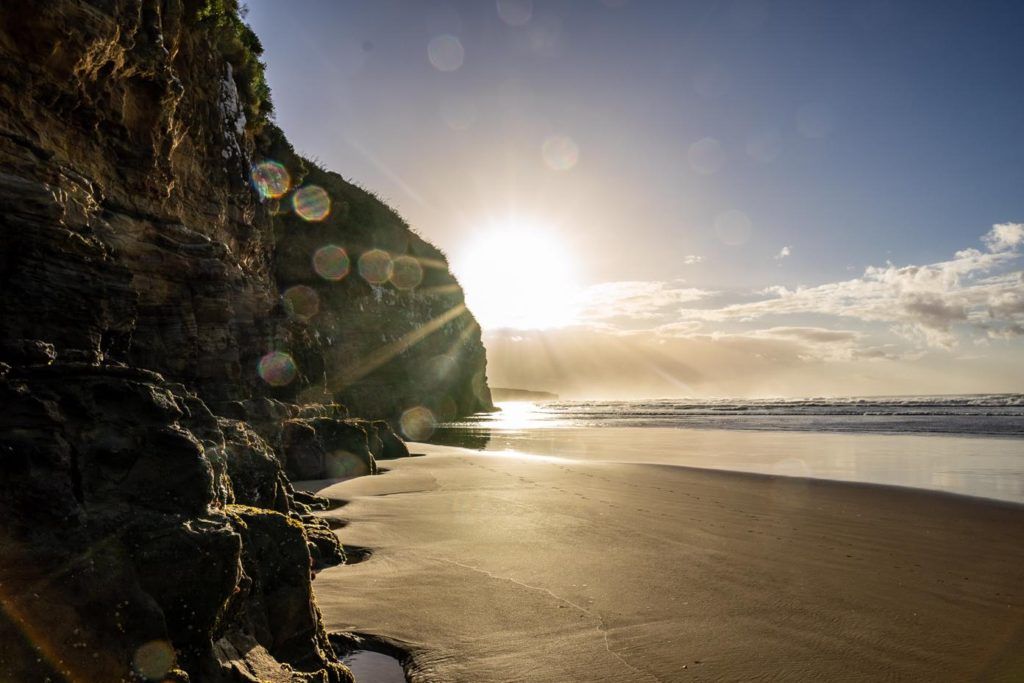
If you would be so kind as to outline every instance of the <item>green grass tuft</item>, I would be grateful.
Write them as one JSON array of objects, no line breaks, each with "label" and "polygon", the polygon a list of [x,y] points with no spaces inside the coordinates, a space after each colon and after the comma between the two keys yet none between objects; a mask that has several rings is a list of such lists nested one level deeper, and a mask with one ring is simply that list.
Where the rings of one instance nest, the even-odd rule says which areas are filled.
[{"label": "green grass tuft", "polygon": [[270,89],[265,76],[266,65],[260,58],[263,53],[263,47],[258,37],[244,21],[246,9],[235,0],[206,0],[195,13],[196,23],[209,31],[217,49],[231,65],[249,126],[259,129],[271,118],[273,111]]}]

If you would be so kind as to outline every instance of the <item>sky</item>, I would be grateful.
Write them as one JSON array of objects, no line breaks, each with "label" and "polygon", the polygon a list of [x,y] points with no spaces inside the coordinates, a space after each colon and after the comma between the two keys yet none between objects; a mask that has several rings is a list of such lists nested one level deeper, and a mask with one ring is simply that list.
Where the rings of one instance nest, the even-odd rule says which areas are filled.
[{"label": "sky", "polygon": [[386,199],[418,232],[446,251],[485,332],[491,385],[550,390],[568,397],[771,396],[1024,392],[1024,40],[1024,4],[1017,2],[754,0],[299,0],[248,0],[248,20],[263,42],[278,121],[297,149]]}]

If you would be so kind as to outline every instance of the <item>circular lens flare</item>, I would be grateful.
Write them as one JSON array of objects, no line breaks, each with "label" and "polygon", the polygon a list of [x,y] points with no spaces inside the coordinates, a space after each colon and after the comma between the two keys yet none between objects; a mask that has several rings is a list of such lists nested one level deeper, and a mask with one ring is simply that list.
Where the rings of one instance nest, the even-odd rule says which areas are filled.
[{"label": "circular lens flare", "polygon": [[447,72],[455,71],[462,66],[465,55],[463,46],[457,37],[447,34],[434,37],[428,44],[428,59],[433,66],[440,71]]},{"label": "circular lens flare", "polygon": [[329,215],[331,208],[331,199],[327,192],[321,187],[314,185],[308,185],[297,190],[292,197],[292,203],[296,214],[305,221],[316,222],[321,221]]},{"label": "circular lens flare", "polygon": [[449,127],[457,131],[466,131],[475,124],[478,117],[478,109],[472,98],[453,96],[442,100],[439,107],[440,116]]},{"label": "circular lens flare", "polygon": [[553,170],[560,171],[567,171],[574,167],[579,161],[579,147],[573,139],[564,135],[556,135],[547,137],[542,145],[542,156],[546,165]]},{"label": "circular lens flare", "polygon": [[390,278],[392,283],[396,288],[404,290],[411,290],[418,286],[421,282],[423,277],[423,271],[422,267],[417,259],[411,256],[402,256],[394,259]]},{"label": "circular lens flare", "polygon": [[350,260],[345,250],[339,246],[330,244],[318,249],[313,255],[313,270],[321,277],[330,281],[338,281],[344,278],[350,271]]},{"label": "circular lens flare", "polygon": [[455,358],[448,354],[440,354],[428,360],[425,367],[426,371],[425,375],[428,380],[435,384],[442,384],[448,381],[448,380],[457,368],[457,362]]},{"label": "circular lens flare", "polygon": [[283,295],[283,299],[290,314],[303,320],[308,320],[315,316],[319,310],[319,298],[315,290],[310,287],[303,285],[297,285],[286,290]]},{"label": "circular lens flare", "polygon": [[400,427],[403,434],[407,439],[414,441],[422,441],[431,437],[436,428],[436,420],[432,412],[427,408],[421,406],[417,406],[406,411],[401,415],[400,422]]},{"label": "circular lens flare", "polygon": [[499,16],[503,22],[510,26],[522,26],[529,22],[533,12],[532,0],[496,0],[497,10]]},{"label": "circular lens flare", "polygon": [[286,386],[294,380],[297,371],[296,366],[291,356],[287,353],[274,351],[267,354],[261,358],[258,364],[258,373],[261,379],[268,384],[275,387]]},{"label": "circular lens flare", "polygon": [[253,186],[263,199],[277,199],[284,195],[290,188],[290,177],[286,168],[281,164],[275,161],[264,161],[252,167],[250,176]]},{"label": "circular lens flare", "polygon": [[160,680],[170,671],[175,662],[175,651],[168,642],[161,640],[155,640],[145,643],[136,650],[132,659],[134,669],[143,678],[149,680]]},{"label": "circular lens flare", "polygon": [[690,145],[688,152],[688,158],[690,165],[694,170],[703,175],[710,175],[720,170],[725,163],[725,154],[719,142],[712,138],[704,138]]},{"label": "circular lens flare", "polygon": [[715,219],[715,230],[722,242],[730,246],[740,246],[748,241],[752,232],[752,223],[750,219],[744,212],[737,210],[729,210],[718,215]]},{"label": "circular lens flare", "polygon": [[376,249],[365,252],[360,258],[358,264],[358,270],[360,275],[369,283],[375,285],[381,285],[385,283],[390,279],[393,272],[393,263],[389,254],[383,250]]}]

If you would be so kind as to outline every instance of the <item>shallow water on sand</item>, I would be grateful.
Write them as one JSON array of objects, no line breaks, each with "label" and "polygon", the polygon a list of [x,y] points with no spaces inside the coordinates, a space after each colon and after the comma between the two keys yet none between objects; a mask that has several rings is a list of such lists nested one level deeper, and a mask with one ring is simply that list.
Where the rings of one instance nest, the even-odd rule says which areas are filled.
[{"label": "shallow water on sand", "polygon": [[342,661],[349,667],[358,683],[406,683],[406,679],[402,665],[397,659],[388,655],[367,650],[357,650],[345,656]]},{"label": "shallow water on sand", "polygon": [[931,435],[695,429],[655,427],[615,427],[537,426],[528,424],[521,427],[452,427],[439,429],[436,438],[443,443],[460,442],[488,453],[517,452],[580,460],[672,465],[909,487],[1024,503],[1024,439]]}]

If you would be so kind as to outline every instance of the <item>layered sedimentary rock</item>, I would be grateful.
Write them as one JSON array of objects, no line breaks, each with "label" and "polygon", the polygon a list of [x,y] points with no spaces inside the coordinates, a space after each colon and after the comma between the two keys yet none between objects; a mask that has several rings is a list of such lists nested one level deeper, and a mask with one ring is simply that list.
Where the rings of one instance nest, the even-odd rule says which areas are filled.
[{"label": "layered sedimentary rock", "polygon": [[[350,675],[331,653],[310,588],[311,576],[321,567],[344,560],[335,535],[312,512],[323,502],[295,491],[288,479],[373,473],[376,459],[408,453],[392,426],[425,435],[434,419],[491,407],[478,331],[442,256],[374,197],[295,155],[281,133],[269,124],[257,42],[228,0],[7,0],[0,5],[0,591],[0,680],[346,681]],[[287,172],[287,183],[271,192],[252,180],[252,169],[272,161]],[[310,214],[306,200],[325,196],[328,211]]]}]

